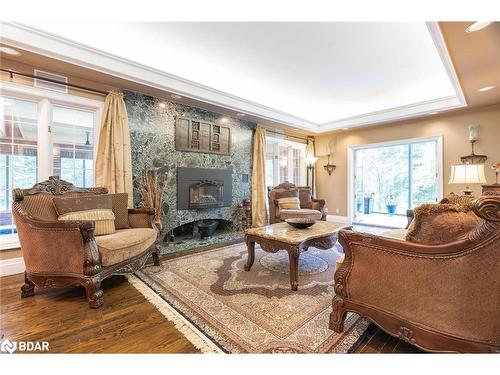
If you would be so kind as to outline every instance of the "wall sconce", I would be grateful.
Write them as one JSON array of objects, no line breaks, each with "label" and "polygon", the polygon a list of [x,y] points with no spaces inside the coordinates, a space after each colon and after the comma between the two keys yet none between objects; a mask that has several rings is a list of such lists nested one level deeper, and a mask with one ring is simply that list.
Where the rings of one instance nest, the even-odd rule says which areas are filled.
[{"label": "wall sconce", "polygon": [[463,156],[460,158],[462,163],[467,164],[484,164],[487,159],[487,155],[476,155],[474,152],[474,146],[478,139],[478,130],[479,126],[477,125],[470,125],[468,126],[469,132],[469,141],[471,144],[471,154],[467,155],[468,156]]},{"label": "wall sconce", "polygon": [[332,172],[336,169],[336,165],[330,164],[330,153],[328,156],[328,161],[326,165],[324,165],[324,169],[327,171],[329,176],[331,176]]}]

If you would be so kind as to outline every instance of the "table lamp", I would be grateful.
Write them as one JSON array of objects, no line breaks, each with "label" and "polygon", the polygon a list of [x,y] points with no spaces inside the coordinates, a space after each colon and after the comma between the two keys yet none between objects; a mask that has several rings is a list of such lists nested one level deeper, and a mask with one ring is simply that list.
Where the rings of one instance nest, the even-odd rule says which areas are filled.
[{"label": "table lamp", "polygon": [[486,183],[484,168],[484,164],[462,164],[458,165],[451,165],[451,174],[449,184],[465,184],[466,186],[464,193],[466,195],[472,195],[472,191],[469,187],[469,184],[479,184]]}]

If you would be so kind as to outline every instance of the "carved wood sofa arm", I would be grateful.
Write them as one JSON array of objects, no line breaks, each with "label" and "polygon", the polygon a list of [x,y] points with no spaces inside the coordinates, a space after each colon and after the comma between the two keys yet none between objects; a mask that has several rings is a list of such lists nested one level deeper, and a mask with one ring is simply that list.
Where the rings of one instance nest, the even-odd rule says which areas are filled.
[{"label": "carved wood sofa arm", "polygon": [[153,228],[159,230],[161,229],[161,223],[154,222],[154,217],[156,213],[156,209],[152,208],[135,208],[133,209],[128,209],[129,221],[131,228]]},{"label": "carved wood sofa arm", "polygon": [[17,229],[23,244],[21,248],[25,262],[27,271],[34,273],[62,273],[67,274],[90,275],[94,274],[100,270],[100,259],[96,247],[94,237],[94,221],[52,221],[38,220],[25,215],[20,216],[15,214]]},{"label": "carved wood sofa arm", "polygon": [[142,214],[153,215],[153,217],[156,213],[156,209],[152,208],[132,208],[134,209],[129,208],[128,211],[129,214]]},{"label": "carved wood sofa arm", "polygon": [[325,206],[326,202],[326,200],[324,199],[320,199],[312,198],[312,201],[315,202],[319,203],[319,205],[322,209]]},{"label": "carved wood sofa arm", "polygon": [[324,199],[320,199],[312,198],[313,206],[314,208],[314,204],[317,204],[319,210],[322,214],[322,216],[321,220],[325,221],[326,219],[326,212],[325,208],[326,204],[326,200]]}]

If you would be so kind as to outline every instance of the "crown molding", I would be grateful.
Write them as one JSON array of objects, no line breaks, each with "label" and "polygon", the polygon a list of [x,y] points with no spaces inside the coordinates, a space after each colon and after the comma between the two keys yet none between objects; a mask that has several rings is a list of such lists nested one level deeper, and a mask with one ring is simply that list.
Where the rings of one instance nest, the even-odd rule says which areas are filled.
[{"label": "crown molding", "polygon": [[36,53],[107,74],[193,99],[202,102],[240,112],[266,120],[279,123],[314,133],[321,133],[347,127],[351,128],[356,127],[389,122],[420,116],[430,112],[448,110],[467,106],[462,89],[443,38],[441,31],[437,22],[426,22],[427,27],[452,85],[456,95],[398,107],[319,124],[301,118],[197,83],[138,63],[58,36],[23,24],[4,22],[2,28],[1,42]]},{"label": "crown molding", "polygon": [[455,109],[468,106],[466,100],[442,34],[438,22],[426,22],[427,28],[442,62],[446,72],[455,92],[455,96],[444,97],[422,102],[387,109],[320,124],[320,132],[330,131],[346,127],[353,128],[361,126],[371,125],[402,120],[420,116],[433,112]]},{"label": "crown molding", "polygon": [[463,91],[448,50],[442,33],[438,22],[426,22],[426,25],[442,62],[447,73],[451,83],[454,89],[456,97],[460,103],[460,107],[466,106],[467,104]]},{"label": "crown molding", "polygon": [[454,109],[466,106],[466,104],[460,102],[458,98],[453,95],[448,97],[440,98],[423,102],[416,103],[361,115],[347,118],[340,120],[327,123],[320,125],[320,131],[323,132],[335,130],[342,128],[354,128],[364,126],[398,121],[421,116],[437,111],[442,112],[446,110]]},{"label": "crown molding", "polygon": [[42,55],[120,78],[128,80],[213,105],[218,106],[257,117],[314,132],[319,130],[318,124],[260,104],[197,83],[127,59],[69,40],[24,24],[7,22],[2,22],[1,42]]}]

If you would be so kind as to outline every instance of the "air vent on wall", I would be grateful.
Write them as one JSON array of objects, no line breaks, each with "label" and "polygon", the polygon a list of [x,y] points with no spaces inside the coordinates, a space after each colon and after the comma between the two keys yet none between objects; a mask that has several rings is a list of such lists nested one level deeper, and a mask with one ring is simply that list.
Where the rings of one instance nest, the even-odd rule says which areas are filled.
[{"label": "air vent on wall", "polygon": [[[35,78],[34,84],[36,88],[37,87],[65,93],[69,92],[67,86],[40,79]],[[33,74],[37,77],[43,78],[66,83],[68,82],[68,78],[64,76],[59,75],[35,69]]]}]

